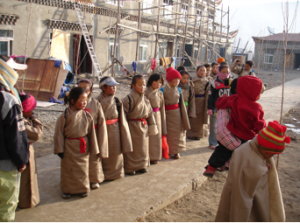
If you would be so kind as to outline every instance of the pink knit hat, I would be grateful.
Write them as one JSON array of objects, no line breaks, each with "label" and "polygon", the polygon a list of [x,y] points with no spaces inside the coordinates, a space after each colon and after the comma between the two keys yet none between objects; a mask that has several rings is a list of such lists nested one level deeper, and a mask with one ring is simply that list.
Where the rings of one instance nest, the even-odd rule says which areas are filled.
[{"label": "pink knit hat", "polygon": [[37,103],[35,98],[31,95],[29,95],[29,99],[28,97],[25,101],[22,102],[23,112],[28,112],[34,110],[35,106],[36,108]]},{"label": "pink knit hat", "polygon": [[172,67],[171,67],[167,69],[166,72],[166,80],[169,82],[176,78],[182,79],[180,78],[182,78],[179,72]]}]

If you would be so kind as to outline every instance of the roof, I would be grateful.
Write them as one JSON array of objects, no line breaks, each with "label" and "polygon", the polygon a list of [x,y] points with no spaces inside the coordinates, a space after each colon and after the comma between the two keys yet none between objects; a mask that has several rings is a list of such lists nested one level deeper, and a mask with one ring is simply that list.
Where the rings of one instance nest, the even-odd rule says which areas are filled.
[{"label": "roof", "polygon": [[[283,41],[284,39],[284,37],[285,33],[280,33],[276,34],[263,37],[252,37],[254,41],[260,41],[258,40],[269,41]],[[287,39],[287,41],[296,42],[300,42],[300,33],[289,33]]]}]

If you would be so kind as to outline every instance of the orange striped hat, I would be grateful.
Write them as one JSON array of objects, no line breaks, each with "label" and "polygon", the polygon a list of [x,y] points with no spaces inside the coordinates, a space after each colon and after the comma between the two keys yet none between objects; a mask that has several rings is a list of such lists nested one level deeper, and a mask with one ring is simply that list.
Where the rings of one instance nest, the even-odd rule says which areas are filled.
[{"label": "orange striped hat", "polygon": [[274,122],[269,122],[267,127],[263,129],[258,133],[257,138],[259,146],[259,149],[265,151],[269,153],[277,154],[281,154],[285,148],[285,143],[290,143],[291,139],[287,136],[285,134],[287,127],[285,126],[280,125],[277,121],[272,121]]}]

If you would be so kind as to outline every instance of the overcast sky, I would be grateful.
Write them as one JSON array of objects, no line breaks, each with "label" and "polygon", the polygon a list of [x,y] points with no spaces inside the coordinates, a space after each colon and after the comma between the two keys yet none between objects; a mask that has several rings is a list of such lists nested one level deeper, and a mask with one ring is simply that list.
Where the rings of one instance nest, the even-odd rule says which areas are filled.
[{"label": "overcast sky", "polygon": [[[229,5],[230,11],[230,31],[235,31],[233,30],[239,29],[239,33],[235,39],[235,43],[237,46],[238,39],[241,38],[240,48],[245,47],[247,41],[249,40],[248,44],[247,49],[253,51],[254,47],[254,42],[251,36],[266,36],[270,35],[270,34],[267,28],[268,26],[274,29],[275,33],[282,33],[284,24],[283,20],[282,9],[282,3],[285,10],[285,5],[286,1],[270,0],[223,0],[223,10],[227,10]],[[298,13],[295,25],[289,32],[296,33],[300,33],[300,3],[298,3],[298,7],[297,9]],[[296,5],[296,0],[289,0],[290,22],[295,13]],[[218,16],[217,23],[221,19]],[[225,17],[226,24],[227,22],[227,17]],[[220,6],[217,8],[221,8],[221,4]]]}]

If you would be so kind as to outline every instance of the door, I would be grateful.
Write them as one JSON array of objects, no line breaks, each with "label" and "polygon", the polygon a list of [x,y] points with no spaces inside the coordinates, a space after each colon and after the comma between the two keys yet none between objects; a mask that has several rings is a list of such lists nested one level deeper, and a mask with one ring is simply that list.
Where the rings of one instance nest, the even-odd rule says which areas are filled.
[{"label": "door", "polygon": [[[192,57],[192,45],[190,44],[186,44],[185,46],[185,50],[186,52],[190,57],[191,59]],[[190,66],[192,65],[188,57],[187,56],[183,57],[185,58],[185,61],[184,66],[188,67],[192,67]]]}]

